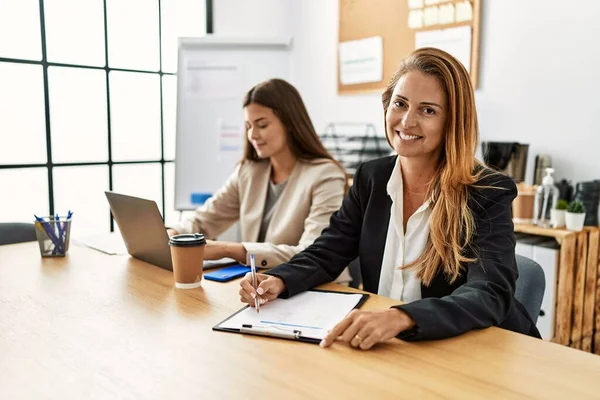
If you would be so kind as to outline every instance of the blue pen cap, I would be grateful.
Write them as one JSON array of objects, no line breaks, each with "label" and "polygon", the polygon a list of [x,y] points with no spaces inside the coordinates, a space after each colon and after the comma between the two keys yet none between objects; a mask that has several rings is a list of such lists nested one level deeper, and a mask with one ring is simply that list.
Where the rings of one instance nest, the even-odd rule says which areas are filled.
[{"label": "blue pen cap", "polygon": [[169,241],[169,245],[173,246],[182,247],[192,247],[204,245],[207,243],[203,234],[195,233],[193,234],[181,234],[172,236]]}]

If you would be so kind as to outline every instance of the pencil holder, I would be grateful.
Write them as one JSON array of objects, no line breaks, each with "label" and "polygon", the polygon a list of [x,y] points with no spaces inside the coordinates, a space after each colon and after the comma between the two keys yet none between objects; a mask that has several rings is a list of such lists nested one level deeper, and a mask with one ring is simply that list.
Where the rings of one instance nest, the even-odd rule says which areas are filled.
[{"label": "pencil holder", "polygon": [[34,222],[36,229],[36,234],[42,258],[43,257],[58,257],[65,256],[68,250],[69,246],[71,218],[61,217],[42,217]]}]

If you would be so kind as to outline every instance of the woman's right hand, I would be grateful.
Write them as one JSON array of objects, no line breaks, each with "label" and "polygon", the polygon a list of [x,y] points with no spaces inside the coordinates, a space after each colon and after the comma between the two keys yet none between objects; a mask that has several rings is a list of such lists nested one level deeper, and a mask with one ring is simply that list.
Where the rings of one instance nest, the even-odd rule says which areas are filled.
[{"label": "woman's right hand", "polygon": [[265,274],[256,273],[258,288],[255,290],[252,285],[252,275],[249,271],[245,276],[240,283],[241,287],[239,291],[241,302],[248,303],[251,307],[255,307],[255,297],[258,296],[261,305],[278,297],[286,288],[285,284],[281,278]]},{"label": "woman's right hand", "polygon": [[175,230],[171,228],[168,228],[167,231],[168,236],[171,237],[175,235],[178,235],[178,232]]}]

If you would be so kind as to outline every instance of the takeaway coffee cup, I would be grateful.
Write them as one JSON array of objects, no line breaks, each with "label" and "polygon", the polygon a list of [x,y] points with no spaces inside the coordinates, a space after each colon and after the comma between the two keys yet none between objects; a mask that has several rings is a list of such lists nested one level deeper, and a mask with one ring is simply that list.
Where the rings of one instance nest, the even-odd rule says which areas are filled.
[{"label": "takeaway coffee cup", "polygon": [[171,237],[169,241],[175,282],[176,287],[182,289],[191,289],[199,287],[201,284],[204,256],[204,248],[206,241],[203,234],[179,234]]}]

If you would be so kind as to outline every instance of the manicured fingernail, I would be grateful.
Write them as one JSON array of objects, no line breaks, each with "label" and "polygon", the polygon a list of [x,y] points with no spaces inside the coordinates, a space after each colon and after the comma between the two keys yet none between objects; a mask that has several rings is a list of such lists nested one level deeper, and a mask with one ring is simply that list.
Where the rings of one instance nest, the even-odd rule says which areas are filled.
[{"label": "manicured fingernail", "polygon": [[251,293],[251,297],[254,299],[256,297],[255,293]]},{"label": "manicured fingernail", "polygon": [[260,286],[257,290],[257,292],[260,296],[261,295],[264,293],[264,289],[261,287]]},{"label": "manicured fingernail", "polygon": [[325,339],[323,339],[319,344],[320,347],[325,347],[326,343]]}]

